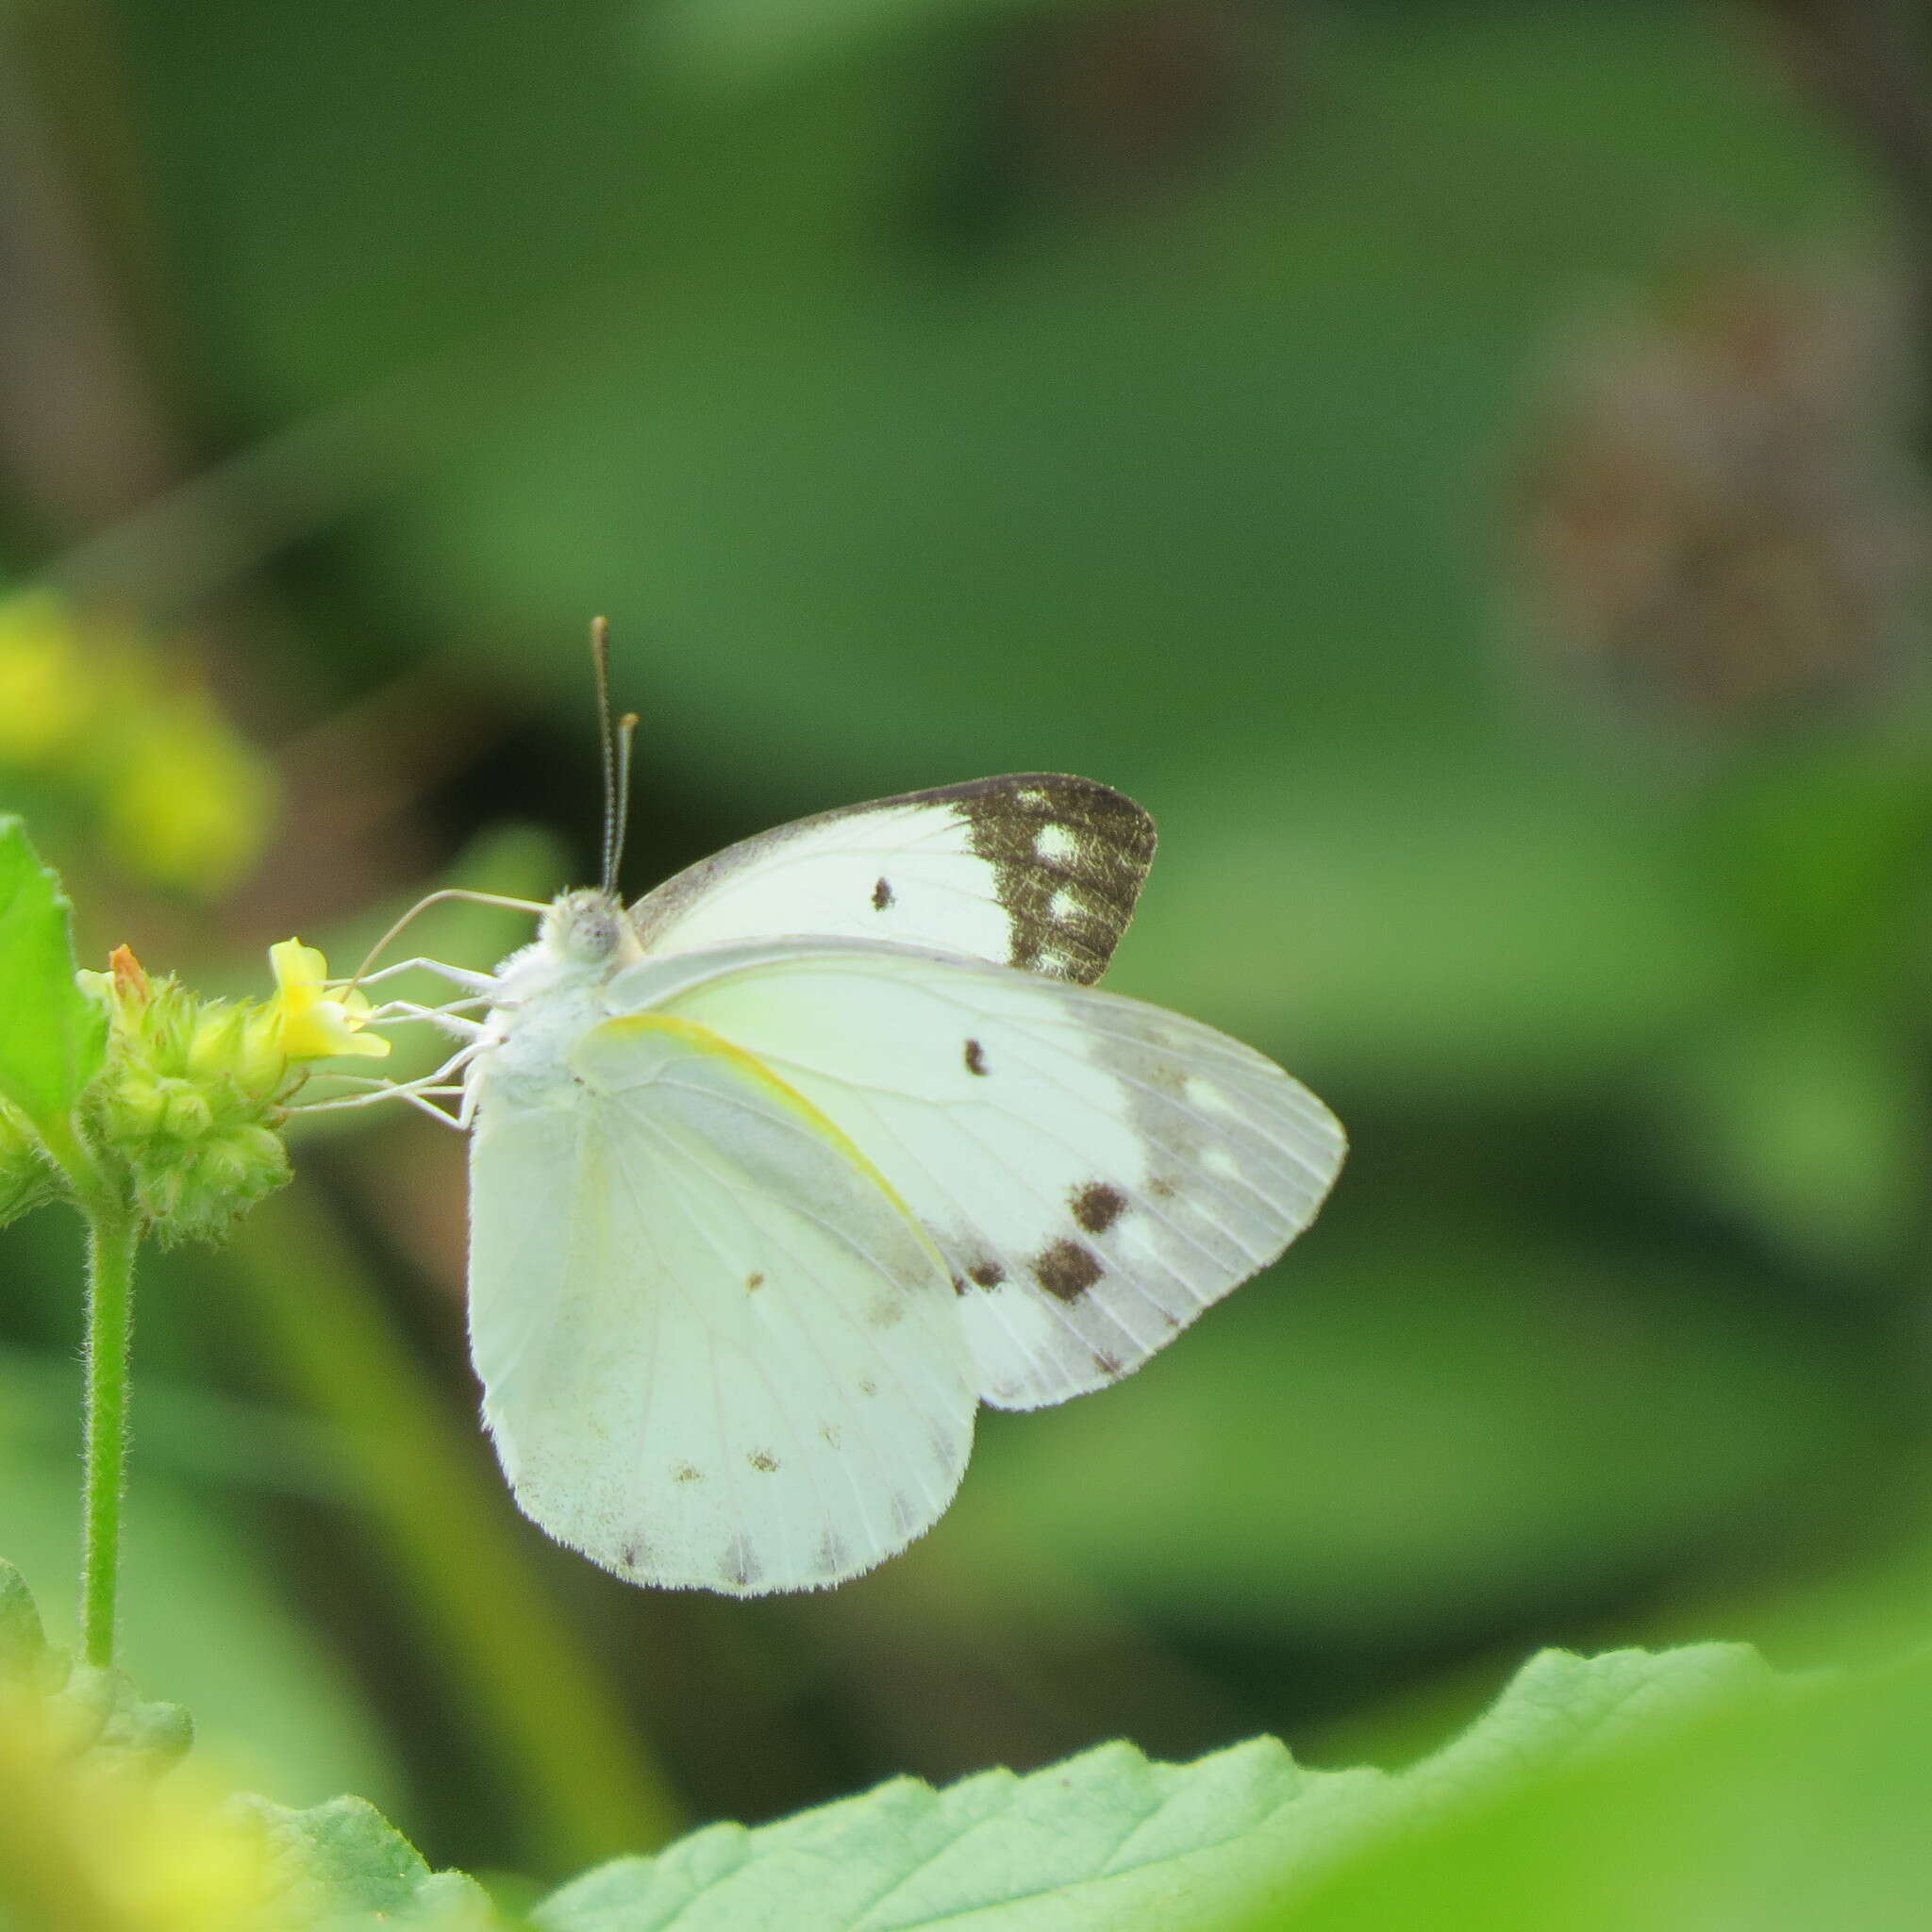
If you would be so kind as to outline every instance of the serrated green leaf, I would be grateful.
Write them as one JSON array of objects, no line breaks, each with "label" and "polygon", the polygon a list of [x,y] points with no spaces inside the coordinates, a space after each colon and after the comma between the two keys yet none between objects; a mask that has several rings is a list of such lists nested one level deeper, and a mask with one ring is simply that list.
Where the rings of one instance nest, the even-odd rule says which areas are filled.
[{"label": "serrated green leaf", "polygon": [[487,1894],[469,1877],[456,1873],[435,1874],[407,1839],[363,1800],[344,1796],[304,1810],[290,1809],[256,1797],[235,1799],[233,1810],[258,1832],[271,1874],[271,1901],[278,1932],[358,1932],[365,1926],[422,1928],[422,1932],[479,1932],[496,1923]]},{"label": "serrated green leaf", "polygon": [[1433,1824],[1342,1862],[1313,1890],[1226,1925],[1246,1932],[1382,1932],[1396,1926],[1441,1932],[1808,1932],[1827,1925],[1867,1932],[1922,1932],[1932,1895],[1932,1765],[1924,1743],[1932,1724],[1932,1668],[1923,1657],[1909,1667],[1869,1678],[1823,1678],[1711,1709],[1685,1725],[1627,1730],[1613,1749],[1444,1811]]},{"label": "serrated green leaf", "polygon": [[1257,1740],[1184,1767],[1153,1763],[1119,1742],[1027,1776],[992,1771],[938,1791],[908,1779],[757,1830],[714,1825],[653,1858],[621,1859],[553,1894],[534,1917],[545,1932],[726,1932],[782,1924],[790,1932],[908,1932],[941,1924],[982,1932],[1060,1932],[1199,1923],[1257,1895],[1300,1890],[1365,1840],[1430,1818],[1451,1797],[1496,1788],[1580,1758],[1631,1730],[1664,1730],[1763,1677],[1752,1653],[1736,1646],[1707,1645],[1661,1654],[1624,1651],[1589,1659],[1550,1652],[1531,1660],[1495,1706],[1457,1742],[1406,1773],[1306,1770],[1274,1740]]},{"label": "serrated green leaf", "polygon": [[83,1089],[101,1071],[106,1056],[107,1018],[104,1008],[79,991],[70,933],[71,907],[55,874],[40,862],[18,818],[0,819],[0,1093],[40,1128],[66,1121]]}]

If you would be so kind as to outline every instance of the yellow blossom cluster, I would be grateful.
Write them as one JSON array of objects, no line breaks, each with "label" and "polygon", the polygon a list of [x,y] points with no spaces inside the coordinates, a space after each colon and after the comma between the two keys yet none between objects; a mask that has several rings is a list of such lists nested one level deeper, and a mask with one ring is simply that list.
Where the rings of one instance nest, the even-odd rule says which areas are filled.
[{"label": "yellow blossom cluster", "polygon": [[55,801],[68,800],[92,816],[109,857],[131,875],[159,888],[215,898],[246,877],[260,855],[274,818],[275,784],[267,760],[235,730],[207,690],[140,628],[80,609],[53,591],[0,591],[0,785],[36,783]]},{"label": "yellow blossom cluster", "polygon": [[[372,1009],[360,991],[331,990],[325,955],[292,938],[269,949],[277,990],[266,1002],[196,999],[171,977],[151,979],[126,947],[116,950],[106,973],[82,973],[82,983],[108,1007],[108,1067],[87,1103],[93,1138],[127,1171],[134,1196],[157,1237],[168,1241],[219,1236],[240,1212],[287,1181],[290,1164],[280,1135],[288,1102],[306,1077],[308,1061],[342,1056],[382,1058],[391,1042],[367,1027]],[[30,1205],[31,1172],[20,1176],[23,1203]]]}]

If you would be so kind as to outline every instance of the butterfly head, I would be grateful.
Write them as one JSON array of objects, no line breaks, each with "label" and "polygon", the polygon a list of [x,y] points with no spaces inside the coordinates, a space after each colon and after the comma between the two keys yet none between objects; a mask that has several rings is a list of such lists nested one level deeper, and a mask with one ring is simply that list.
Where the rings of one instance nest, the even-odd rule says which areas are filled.
[{"label": "butterfly head", "polygon": [[575,964],[630,963],[643,955],[628,912],[616,893],[598,889],[578,889],[560,893],[544,913],[540,930],[540,945],[550,957]]}]

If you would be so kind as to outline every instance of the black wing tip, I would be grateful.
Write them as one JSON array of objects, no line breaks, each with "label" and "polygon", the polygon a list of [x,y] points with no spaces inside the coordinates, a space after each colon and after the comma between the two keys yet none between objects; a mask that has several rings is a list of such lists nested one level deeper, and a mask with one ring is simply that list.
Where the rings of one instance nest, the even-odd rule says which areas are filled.
[{"label": "black wing tip", "polygon": [[1158,838],[1153,816],[1131,796],[1101,781],[1072,774],[1033,772],[1000,774],[900,795],[878,804],[960,803],[1041,791],[1068,804],[1078,803],[1078,815],[1106,820],[1121,847],[1150,862]]}]

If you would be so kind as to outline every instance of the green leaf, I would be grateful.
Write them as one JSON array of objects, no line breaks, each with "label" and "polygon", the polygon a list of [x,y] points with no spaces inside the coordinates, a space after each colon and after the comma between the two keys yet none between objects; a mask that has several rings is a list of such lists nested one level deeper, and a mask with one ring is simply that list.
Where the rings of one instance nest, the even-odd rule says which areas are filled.
[{"label": "green leaf", "polygon": [[1635,1728],[1592,1759],[1446,1809],[1431,1825],[1342,1860],[1310,1894],[1273,1900],[1267,1912],[1236,1922],[1247,1932],[1383,1932],[1394,1926],[1432,1932],[1810,1932],[1810,1927],[1857,1927],[1858,1932],[1920,1932],[1932,1893],[1932,1667],[1923,1656],[1909,1667],[1861,1679],[1830,1678],[1712,1708],[1667,1734]]},{"label": "green leaf", "polygon": [[65,1123],[82,1091],[104,1067],[108,1020],[104,1008],[78,987],[70,933],[71,907],[55,874],[40,862],[18,818],[0,819],[0,1093],[42,1130]]},{"label": "green leaf", "polygon": [[0,1682],[44,1697],[50,1734],[63,1757],[90,1757],[158,1773],[182,1757],[192,1743],[193,1726],[190,1713],[177,1704],[143,1700],[121,1671],[73,1665],[65,1653],[48,1644],[31,1591],[15,1566],[0,1559]]},{"label": "green leaf", "polygon": [[1750,1651],[1707,1644],[1657,1655],[1624,1651],[1589,1659],[1548,1653],[1532,1660],[1492,1709],[1454,1744],[1406,1773],[1307,1770],[1275,1740],[1261,1738],[1184,1767],[1153,1763],[1120,1742],[1026,1776],[992,1771],[938,1791],[909,1779],[755,1830],[725,1824],[701,1831],[655,1858],[618,1859],[562,1889],[533,1915],[543,1932],[719,1932],[783,1924],[789,1932],[903,1932],[968,1921],[978,1932],[1074,1932],[1086,1928],[1194,1924],[1256,1896],[1305,1886],[1363,1842],[1432,1817],[1446,1802],[1581,1761],[1633,1732],[1668,1730],[1764,1676]]},{"label": "green leaf", "polygon": [[468,1932],[496,1924],[487,1894],[471,1878],[457,1873],[434,1874],[414,1847],[370,1805],[347,1796],[304,1810],[290,1809],[256,1797],[235,1799],[233,1810],[258,1832],[272,1872],[273,1924],[282,1932],[359,1932],[362,1926],[436,1928],[436,1932]]}]

